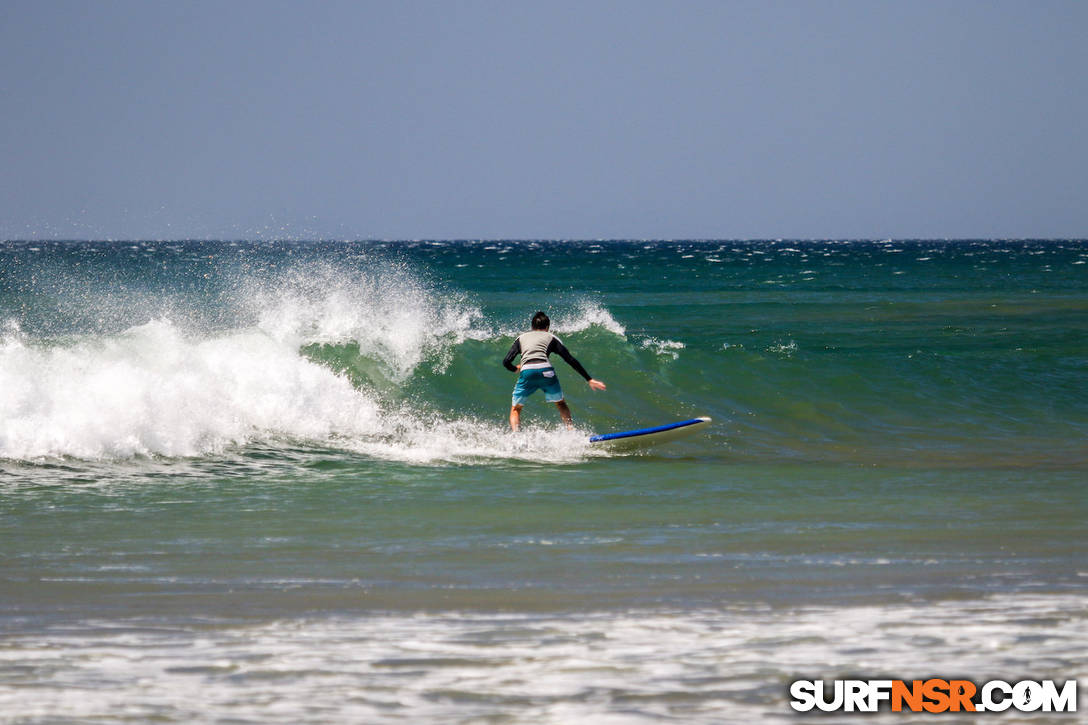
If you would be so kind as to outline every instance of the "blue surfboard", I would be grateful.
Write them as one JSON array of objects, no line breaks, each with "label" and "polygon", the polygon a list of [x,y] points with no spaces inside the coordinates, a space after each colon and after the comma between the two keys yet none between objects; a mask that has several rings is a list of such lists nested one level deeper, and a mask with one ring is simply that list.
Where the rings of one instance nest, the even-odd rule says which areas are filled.
[{"label": "blue surfboard", "polygon": [[615,449],[639,448],[655,445],[691,435],[704,429],[711,421],[711,417],[704,416],[657,426],[613,433],[592,435],[589,439],[589,443]]}]

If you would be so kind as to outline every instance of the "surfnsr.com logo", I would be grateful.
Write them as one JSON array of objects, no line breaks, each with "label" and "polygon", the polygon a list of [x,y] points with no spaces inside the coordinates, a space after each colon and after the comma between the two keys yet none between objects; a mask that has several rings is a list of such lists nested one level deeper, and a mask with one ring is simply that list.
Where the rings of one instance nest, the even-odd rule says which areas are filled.
[{"label": "surfnsr.com logo", "polygon": [[1007,682],[995,679],[979,686],[968,680],[930,678],[926,680],[833,680],[797,680],[789,688],[791,698],[790,705],[795,711],[804,712],[813,711],[876,712],[886,705],[894,712],[928,713],[961,712],[1001,712],[1012,709],[1022,712],[1077,712],[1077,680],[1069,680],[1060,685],[1054,680]]}]

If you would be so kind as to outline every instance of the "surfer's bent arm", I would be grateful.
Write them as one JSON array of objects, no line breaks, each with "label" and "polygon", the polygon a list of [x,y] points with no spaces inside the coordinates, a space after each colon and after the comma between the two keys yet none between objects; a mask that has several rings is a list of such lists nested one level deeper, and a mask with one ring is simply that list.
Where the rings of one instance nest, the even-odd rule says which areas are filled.
[{"label": "surfer's bent arm", "polygon": [[518,368],[511,363],[514,359],[521,351],[519,338],[516,338],[514,342],[503,361],[504,367],[511,371],[517,372]]},{"label": "surfer's bent arm", "polygon": [[569,351],[558,338],[553,337],[548,347],[548,354],[554,353],[560,355],[565,362],[566,362],[587,381],[592,380],[592,378],[581,364],[573,357]]}]

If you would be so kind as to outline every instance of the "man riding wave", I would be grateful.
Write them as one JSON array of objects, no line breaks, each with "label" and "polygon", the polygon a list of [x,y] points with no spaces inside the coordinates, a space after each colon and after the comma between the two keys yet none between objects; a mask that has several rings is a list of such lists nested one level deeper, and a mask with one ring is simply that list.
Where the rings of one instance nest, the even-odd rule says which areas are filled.
[{"label": "man riding wave", "polygon": [[[505,368],[520,374],[513,390],[510,418],[511,429],[515,432],[519,430],[521,409],[530,395],[539,389],[543,390],[547,402],[555,403],[562,419],[568,429],[573,428],[571,412],[565,401],[556,373],[549,360],[550,354],[556,353],[586,380],[592,390],[606,390],[606,384],[591,377],[585,369],[554,334],[549,332],[550,318],[542,311],[538,311],[531,320],[531,330],[517,337],[503,361]],[[521,354],[520,364],[516,366],[512,364],[515,357]]]}]

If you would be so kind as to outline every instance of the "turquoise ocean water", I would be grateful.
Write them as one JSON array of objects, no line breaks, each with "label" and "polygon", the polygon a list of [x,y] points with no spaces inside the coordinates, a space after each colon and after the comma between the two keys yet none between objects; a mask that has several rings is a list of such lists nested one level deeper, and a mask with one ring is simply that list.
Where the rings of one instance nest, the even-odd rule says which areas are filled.
[{"label": "turquoise ocean water", "polygon": [[[757,718],[792,719],[786,687],[791,680],[863,676],[1088,680],[1088,241],[886,241],[342,242],[9,242],[0,244],[0,722],[748,722]],[[608,391],[594,393],[560,360],[555,361],[579,430],[567,432],[540,396],[527,406],[520,436],[506,432],[512,376],[499,361],[536,309],[548,310],[556,333]],[[708,433],[634,456],[590,449],[587,435],[697,416],[715,419]],[[1037,714],[1032,722],[1071,722],[1070,716]]]}]

